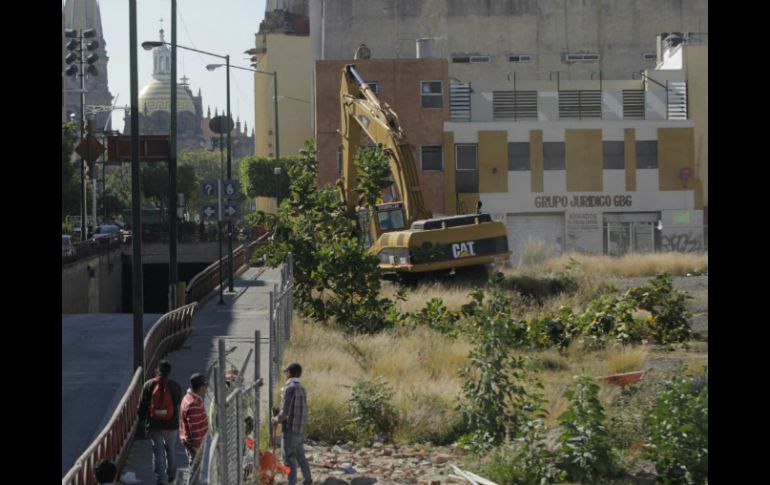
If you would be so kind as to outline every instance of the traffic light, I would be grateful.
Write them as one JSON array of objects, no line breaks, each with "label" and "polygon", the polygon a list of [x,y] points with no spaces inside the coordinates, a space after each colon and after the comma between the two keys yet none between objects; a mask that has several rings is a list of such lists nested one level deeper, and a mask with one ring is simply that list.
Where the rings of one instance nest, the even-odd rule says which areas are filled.
[{"label": "traffic light", "polygon": [[80,57],[80,49],[79,51],[80,42],[78,38],[78,31],[74,29],[67,29],[65,32],[65,37],[70,39],[64,47],[69,51],[64,60],[67,66],[65,70],[65,75],[70,76],[75,76],[79,71],[77,64]]},{"label": "traffic light", "polygon": [[[99,43],[95,40],[91,40],[86,46],[86,50],[92,53],[86,57],[86,62],[89,66],[85,69],[89,74],[94,76],[98,75],[98,71],[94,65],[99,58],[97,54],[92,52],[99,47]],[[96,37],[96,33],[95,29],[88,29],[83,32],[83,39],[91,39]]]},{"label": "traffic light", "polygon": [[98,41],[92,40],[86,44],[84,50],[83,45],[85,39],[93,39],[97,35],[95,29],[87,29],[83,31],[81,37],[76,29],[66,29],[64,37],[70,39],[64,47],[70,52],[64,58],[67,67],[64,72],[68,76],[74,76],[79,73],[78,62],[82,62],[81,57],[83,50],[91,52],[86,59],[87,66],[83,74],[87,73],[94,76],[98,75],[98,71],[95,65],[99,58],[97,54],[91,51],[96,50],[99,46]]}]

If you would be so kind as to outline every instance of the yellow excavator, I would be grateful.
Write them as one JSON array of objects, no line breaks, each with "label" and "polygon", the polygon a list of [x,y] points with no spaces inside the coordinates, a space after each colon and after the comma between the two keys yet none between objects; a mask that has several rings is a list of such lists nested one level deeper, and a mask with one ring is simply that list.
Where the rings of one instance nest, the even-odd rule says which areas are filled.
[{"label": "yellow excavator", "polygon": [[[352,64],[343,67],[340,94],[342,154],[343,176],[337,183],[348,215],[357,219],[361,236],[379,260],[380,269],[386,274],[393,273],[403,275],[447,270],[452,271],[462,267],[479,266],[511,258],[504,224],[492,220],[490,214],[480,213],[434,218],[424,204],[412,150],[400,125],[396,114],[386,103],[382,103],[363,80]],[[392,178],[402,201],[378,204],[374,207],[360,207],[356,192],[357,176],[354,159],[361,140],[362,131],[376,144],[380,145],[387,156]]]}]

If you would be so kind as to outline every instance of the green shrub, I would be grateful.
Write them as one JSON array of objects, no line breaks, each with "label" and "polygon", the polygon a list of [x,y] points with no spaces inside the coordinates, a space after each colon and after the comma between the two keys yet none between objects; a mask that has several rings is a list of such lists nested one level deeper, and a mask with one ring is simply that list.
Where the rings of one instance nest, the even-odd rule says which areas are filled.
[{"label": "green shrub", "polygon": [[496,483],[523,485],[542,485],[559,482],[563,477],[563,472],[558,471],[553,463],[554,454],[547,450],[543,434],[544,428],[543,420],[537,419],[525,422],[522,426],[520,437],[516,440],[519,446],[514,449],[506,448],[499,448],[492,453],[490,462],[479,470],[481,475]]},{"label": "green shrub", "polygon": [[634,302],[618,295],[614,292],[609,291],[595,298],[584,312],[578,318],[581,333],[586,337],[586,342],[590,348],[603,348],[606,344],[608,339],[612,339],[624,345],[642,342],[644,330],[643,322],[633,316],[636,306]]},{"label": "green shrub", "polygon": [[349,413],[352,418],[349,424],[349,428],[360,442],[368,440],[381,440],[390,441],[398,421],[398,415],[391,402],[393,395],[393,390],[382,377],[378,377],[373,380],[361,379],[352,387],[352,394],[348,402]]},{"label": "green shrub", "polygon": [[498,445],[505,439],[514,437],[522,421],[534,414],[542,411],[542,395],[537,391],[543,387],[529,378],[527,361],[511,354],[511,349],[522,342],[525,329],[520,328],[511,316],[511,299],[503,293],[501,286],[502,275],[498,274],[487,286],[490,296],[485,302],[485,290],[480,288],[471,293],[472,302],[463,307],[463,312],[467,317],[468,336],[474,346],[469,355],[469,364],[458,372],[463,380],[460,408],[470,433],[465,441],[473,451],[483,451]]},{"label": "green shrub", "polygon": [[675,377],[666,387],[658,398],[649,418],[650,430],[648,451],[656,466],[659,480],[666,484],[679,484],[696,485],[706,483],[708,476],[708,376],[704,378],[695,378]]},{"label": "green shrub", "polygon": [[553,347],[557,347],[563,349],[569,346],[578,331],[576,324],[576,317],[571,308],[561,306],[556,312],[551,311],[539,316],[530,319],[527,325],[527,339],[528,343],[531,348],[543,349]]},{"label": "green shrub", "polygon": [[626,296],[638,307],[651,313],[653,318],[647,323],[647,331],[658,344],[680,343],[685,342],[693,337],[689,318],[693,315],[686,309],[686,300],[693,297],[680,292],[673,287],[672,279],[670,273],[664,273],[652,279],[643,287],[629,289]]},{"label": "green shrub", "polygon": [[450,337],[456,337],[459,333],[458,321],[461,315],[457,312],[453,312],[448,309],[441,298],[431,298],[422,309],[409,315],[408,322],[414,326],[426,326]]},{"label": "green shrub", "polygon": [[566,472],[569,479],[594,483],[600,478],[610,476],[614,470],[613,458],[605,422],[604,410],[598,398],[599,387],[589,375],[575,376],[575,383],[563,394],[570,402],[568,409],[558,417],[563,430],[560,438],[561,446],[558,466]]}]

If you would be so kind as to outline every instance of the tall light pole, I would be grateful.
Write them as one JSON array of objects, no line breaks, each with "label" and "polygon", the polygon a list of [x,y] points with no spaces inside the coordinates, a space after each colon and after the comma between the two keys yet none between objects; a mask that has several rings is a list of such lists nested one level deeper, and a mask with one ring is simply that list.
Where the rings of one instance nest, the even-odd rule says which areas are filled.
[{"label": "tall light pole", "polygon": [[[176,44],[175,31],[175,22],[176,0],[172,0],[172,44],[162,41],[147,41],[142,43],[142,47],[146,50],[150,50],[163,45],[171,45],[172,55],[172,111],[171,115],[172,121],[172,148],[174,179],[174,189],[170,191],[174,201],[168,205],[171,211],[173,203],[174,218],[175,218],[176,198],[176,131],[176,80],[175,76],[176,72],[176,64],[175,49],[179,48],[223,59],[226,61],[227,71],[227,84],[226,88],[227,96],[227,125],[231,119],[230,102],[229,61],[229,55],[221,55]],[[228,225],[229,231],[228,244],[229,278],[228,276],[229,287],[229,291],[234,291],[233,285],[232,248],[232,221]],[[231,138],[230,131],[227,132],[227,156],[228,178],[231,178]],[[171,175],[171,160],[169,163],[169,172]],[[176,220],[174,219],[173,224],[176,229]],[[174,240],[173,245],[176,250],[176,241]],[[174,262],[176,262],[176,255],[174,250]],[[207,69],[214,70],[209,68],[207,65]]]},{"label": "tall light pole", "polygon": [[171,87],[170,108],[171,112],[170,123],[169,155],[168,162],[169,192],[168,210],[169,232],[169,311],[177,308],[177,287],[178,279],[177,256],[177,217],[176,213],[177,201],[177,71],[176,18],[177,0],[171,0]]},{"label": "tall light pole", "polygon": [[[80,128],[80,143],[84,140],[86,118],[85,111],[85,79],[86,73],[97,76],[98,72],[94,64],[98,59],[98,55],[92,53],[86,59],[85,52],[95,50],[99,45],[98,41],[92,40],[86,44],[86,40],[96,37],[96,29],[87,29],[80,31],[73,29],[66,29],[64,37],[70,39],[65,47],[70,52],[65,58],[65,63],[68,67],[63,74],[69,76],[79,75],[80,79],[80,118],[79,122]],[[84,242],[87,238],[87,207],[85,162],[82,156],[80,162],[81,194],[80,192],[81,238]],[[94,223],[96,220],[96,215],[94,210]],[[75,64],[76,62],[80,65],[79,69]],[[87,62],[88,68],[84,68]]]},{"label": "tall light pole", "polygon": [[141,237],[142,233],[141,220],[140,185],[139,146],[138,67],[137,60],[137,29],[136,0],[129,0],[130,63],[131,144],[131,180],[132,202],[132,271],[133,305],[133,329],[134,369],[144,366],[143,359],[143,298],[141,248]]}]

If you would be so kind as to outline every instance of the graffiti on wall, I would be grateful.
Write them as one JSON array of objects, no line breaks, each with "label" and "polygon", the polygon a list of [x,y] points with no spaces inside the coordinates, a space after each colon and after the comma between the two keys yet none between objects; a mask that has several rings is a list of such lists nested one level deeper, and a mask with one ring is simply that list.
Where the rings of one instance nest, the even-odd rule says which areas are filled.
[{"label": "graffiti on wall", "polygon": [[689,252],[698,252],[703,251],[703,240],[702,235],[692,232],[685,233],[666,234],[661,237],[661,249],[664,251]]}]

